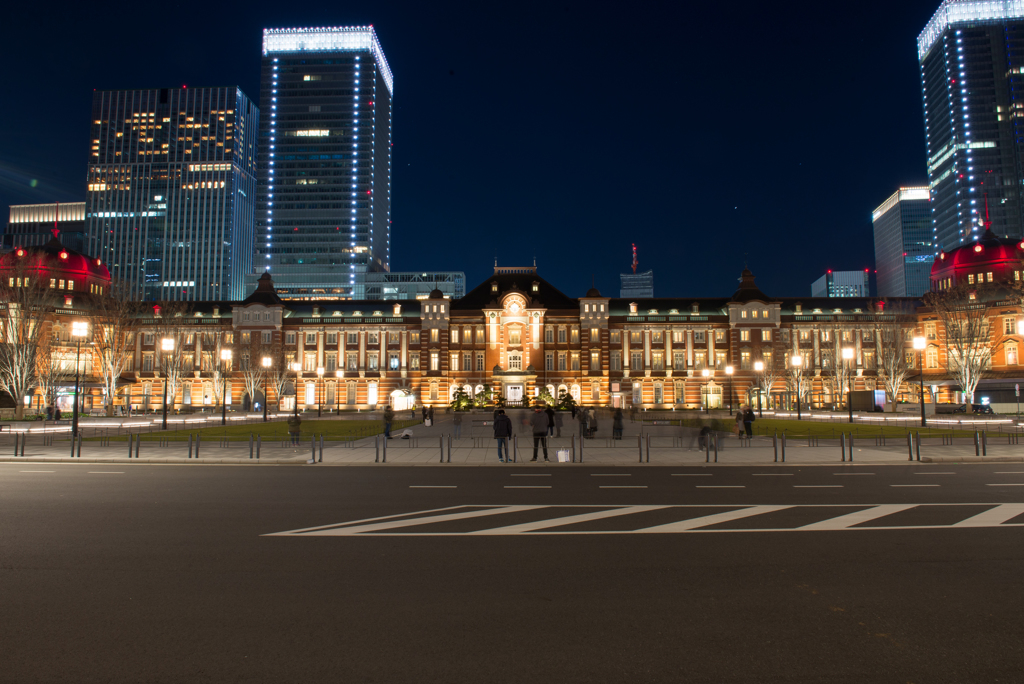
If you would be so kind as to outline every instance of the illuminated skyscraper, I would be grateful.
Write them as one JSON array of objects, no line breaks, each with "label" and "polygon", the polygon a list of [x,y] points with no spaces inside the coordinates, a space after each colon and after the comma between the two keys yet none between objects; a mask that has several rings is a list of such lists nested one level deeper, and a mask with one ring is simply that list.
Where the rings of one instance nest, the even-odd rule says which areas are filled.
[{"label": "illuminated skyscraper", "polygon": [[252,270],[256,183],[255,172],[258,110],[237,87],[101,91],[94,93],[86,208],[87,254],[101,258],[114,276],[134,285],[143,298],[170,300],[244,299],[244,276]]},{"label": "illuminated skyscraper", "polygon": [[930,273],[934,258],[932,226],[928,187],[910,187],[899,189],[872,213],[874,236],[878,295],[884,297],[913,297],[922,295],[930,290]]},{"label": "illuminated skyscraper", "polygon": [[944,0],[918,39],[926,134],[934,250],[949,250],[979,237],[984,231],[986,195],[994,233],[1001,236],[1023,237],[1022,220],[1024,140],[1024,2],[1004,0]]},{"label": "illuminated skyscraper", "polygon": [[258,228],[253,278],[270,269],[279,295],[284,298],[323,299],[352,297],[361,273],[390,271],[390,206],[392,75],[372,26],[333,28],[264,30],[260,103],[264,109],[260,137]]}]

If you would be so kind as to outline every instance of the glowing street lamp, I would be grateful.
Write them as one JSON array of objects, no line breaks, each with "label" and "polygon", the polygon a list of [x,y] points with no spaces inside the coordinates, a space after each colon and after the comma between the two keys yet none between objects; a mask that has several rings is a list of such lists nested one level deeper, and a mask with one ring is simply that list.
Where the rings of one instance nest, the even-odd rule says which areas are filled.
[{"label": "glowing street lamp", "polygon": [[323,388],[323,376],[325,371],[324,367],[319,366],[316,371],[318,378],[318,417],[321,417],[322,409],[323,392],[321,391]]},{"label": "glowing street lamp", "polygon": [[302,365],[298,362],[291,363],[291,369],[295,372],[296,376],[294,388],[294,415],[297,419],[298,410],[297,412],[298,402],[298,386],[300,379],[300,374],[302,370]]},{"label": "glowing street lamp", "polygon": [[710,370],[706,368],[701,371],[702,378],[705,378],[704,393],[703,391],[704,397],[705,409],[706,415],[709,414],[709,404],[708,385],[707,380],[710,375]]},{"label": "glowing street lamp", "polygon": [[267,415],[268,395],[267,388],[268,390],[267,381],[267,374],[272,364],[272,359],[268,356],[264,356],[261,361],[263,368],[268,370],[264,371],[264,384],[263,421],[267,423]]},{"label": "glowing street lamp", "polygon": [[[72,336],[76,338],[77,342],[75,373],[75,382],[72,428],[72,438],[76,437],[78,433],[79,399],[79,370],[80,352],[82,339],[88,335],[89,329],[89,324],[85,321],[74,321],[72,324]],[[72,453],[74,450],[74,446],[72,446]]]},{"label": "glowing street lamp", "polygon": [[924,370],[922,361],[923,357],[923,350],[926,348],[927,342],[926,338],[922,336],[915,336],[913,339],[913,348],[918,351],[918,360],[920,384],[920,396],[921,424],[922,428],[926,426],[926,421],[923,378],[924,378]]},{"label": "glowing street lamp", "polygon": [[732,377],[734,370],[733,366],[729,365],[731,366],[726,366],[725,371],[727,375],[729,381],[728,390],[729,395],[728,399],[729,411],[729,415],[732,416],[733,414],[731,401],[732,399]]},{"label": "glowing street lamp", "polygon": [[[853,383],[852,379],[848,378],[847,397],[849,423],[853,423],[852,402],[852,387]],[[854,358],[854,349],[850,347],[844,347],[841,352],[844,365],[848,365],[850,361]]]},{"label": "glowing street lamp", "polygon": [[797,386],[796,400],[797,406],[798,420],[802,420],[801,405],[801,390],[802,370],[803,360],[801,355],[793,355],[791,358],[791,365],[797,370],[796,374]]},{"label": "glowing street lamp", "polygon": [[757,395],[758,401],[758,410],[759,418],[763,417],[762,408],[762,401],[761,397],[762,389],[764,365],[763,361],[756,361],[754,364],[754,369],[759,375]]},{"label": "glowing street lamp", "polygon": [[232,349],[223,348],[220,354],[222,369],[221,367],[222,383],[222,425],[226,425],[226,371],[232,357]]},{"label": "glowing street lamp", "polygon": [[[340,388],[341,384],[339,381],[338,385],[338,389],[336,392],[336,414],[340,416]],[[344,371],[341,369],[337,369],[335,373],[336,378],[340,380],[344,377]]]},{"label": "glowing street lamp", "polygon": [[162,429],[167,430],[167,416],[168,386],[169,374],[166,367],[167,355],[173,351],[175,346],[175,339],[168,337],[161,340],[161,349],[164,355],[164,360],[163,364],[164,372],[163,403],[162,422]]}]

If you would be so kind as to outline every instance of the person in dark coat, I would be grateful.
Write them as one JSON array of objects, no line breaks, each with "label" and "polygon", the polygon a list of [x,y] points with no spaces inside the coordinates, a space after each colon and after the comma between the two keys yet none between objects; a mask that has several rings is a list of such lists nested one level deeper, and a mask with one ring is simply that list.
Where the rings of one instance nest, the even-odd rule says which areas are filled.
[{"label": "person in dark coat", "polygon": [[296,415],[292,415],[287,422],[289,435],[293,446],[297,446],[299,442],[301,430],[301,419]]},{"label": "person in dark coat", "polygon": [[747,439],[752,439],[752,425],[755,420],[755,415],[751,407],[747,407],[743,415],[743,423]]},{"label": "person in dark coat", "polygon": [[[493,427],[494,433],[494,437],[497,441],[498,453],[499,462],[512,461],[509,452],[508,440],[511,438],[513,429],[511,421],[502,409],[497,409]],[[501,453],[504,446],[504,459]]]},{"label": "person in dark coat", "polygon": [[548,436],[553,436],[554,432],[555,424],[555,413],[553,409],[548,405],[544,411],[548,418]]},{"label": "person in dark coat", "polygon": [[613,439],[622,440],[623,431],[624,415],[621,408],[617,408],[613,416]]},{"label": "person in dark coat", "polygon": [[534,411],[531,422],[533,429],[533,456],[532,461],[536,461],[538,457],[538,445],[543,445],[544,461],[549,461],[547,445],[548,417],[538,405]]}]

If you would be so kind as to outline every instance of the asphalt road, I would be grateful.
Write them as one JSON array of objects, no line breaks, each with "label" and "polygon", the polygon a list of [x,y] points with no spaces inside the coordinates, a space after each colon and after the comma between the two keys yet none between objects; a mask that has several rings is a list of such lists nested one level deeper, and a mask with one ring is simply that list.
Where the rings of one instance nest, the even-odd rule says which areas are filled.
[{"label": "asphalt road", "polygon": [[1024,465],[973,465],[613,468],[575,466],[479,468],[41,464],[0,464],[0,681],[5,682],[751,682],[1024,682],[1024,526]]}]

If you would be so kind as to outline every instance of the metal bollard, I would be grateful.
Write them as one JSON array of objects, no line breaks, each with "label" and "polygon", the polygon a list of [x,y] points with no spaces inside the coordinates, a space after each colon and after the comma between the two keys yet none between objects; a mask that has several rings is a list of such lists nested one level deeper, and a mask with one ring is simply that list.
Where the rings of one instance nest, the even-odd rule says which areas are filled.
[{"label": "metal bollard", "polygon": [[642,435],[638,435],[638,445],[639,463],[643,463]]},{"label": "metal bollard", "polygon": [[781,438],[781,462],[785,463],[786,460],[785,455],[786,439],[786,435],[784,432]]},{"label": "metal bollard", "polygon": [[197,459],[199,458],[201,438],[201,433],[197,433],[196,437],[195,452],[195,458]]},{"label": "metal bollard", "polygon": [[650,461],[650,446],[651,438],[649,433],[647,437],[646,462],[649,463]]},{"label": "metal bollard", "polygon": [[[81,454],[83,437],[81,433],[79,433],[78,438],[77,457],[81,459]],[[24,441],[23,444],[23,449],[22,456],[24,456]],[[141,438],[139,441],[141,442]]]},{"label": "metal bollard", "polygon": [[313,463],[316,463],[316,439],[315,435],[311,435],[311,459]]},{"label": "metal bollard", "polygon": [[854,436],[852,432],[850,432],[848,440],[848,451],[849,453],[848,462],[853,462],[853,456]]},{"label": "metal bollard", "polygon": [[840,439],[841,453],[841,462],[846,462],[846,437],[845,433],[841,433]]},{"label": "metal bollard", "polygon": [[442,463],[444,462],[444,439],[442,434],[439,438],[439,442],[440,458],[439,462]]},{"label": "metal bollard", "polygon": [[576,461],[576,446],[575,435],[571,435],[572,457],[572,462],[575,463]]},{"label": "metal bollard", "polygon": [[981,433],[981,437],[982,457],[987,456],[987,432],[983,430]]},{"label": "metal bollard", "polygon": [[452,437],[450,433],[448,436],[447,455],[447,462],[450,463],[451,461],[451,441]]},{"label": "metal bollard", "polygon": [[975,431],[974,440],[975,448],[976,452],[976,456],[981,456],[980,443],[980,436],[978,430]]},{"label": "metal bollard", "polygon": [[579,463],[583,463],[584,444],[584,440],[581,435],[579,442]]},{"label": "metal bollard", "polygon": [[193,447],[193,443],[192,434],[190,433],[188,437],[188,458],[191,459],[192,457]]},{"label": "metal bollard", "polygon": [[387,438],[383,436],[381,437],[382,451],[382,463],[386,463],[387,453]]},{"label": "metal bollard", "polygon": [[250,453],[249,458],[253,460],[254,452],[254,440],[253,433],[250,433]]},{"label": "metal bollard", "polygon": [[317,462],[322,462],[323,456],[323,446],[324,442],[323,438],[323,434],[321,433],[320,437],[319,452],[319,461]]},{"label": "metal bollard", "polygon": [[261,445],[261,435],[257,435],[256,457],[258,461],[260,457]]},{"label": "metal bollard", "polygon": [[915,445],[916,459],[919,463],[921,461],[920,450],[921,440],[919,431],[915,433]]},{"label": "metal bollard", "polygon": [[913,437],[912,433],[908,432],[907,435],[908,457],[908,461],[913,461]]},{"label": "metal bollard", "polygon": [[[15,439],[13,454],[14,457],[18,457],[19,451],[19,444],[20,436],[18,433],[14,433]],[[72,443],[72,458],[74,454],[74,446]]]},{"label": "metal bollard", "polygon": [[380,445],[379,434],[375,436],[375,463],[379,462],[380,456]]},{"label": "metal bollard", "polygon": [[714,434],[714,462],[717,463],[718,461],[718,457],[719,443],[718,434]]},{"label": "metal bollard", "polygon": [[774,462],[778,462],[779,458],[778,443],[778,434],[776,429],[773,438]]},{"label": "metal bollard", "polygon": [[129,458],[131,458],[133,449],[133,444],[134,438],[133,434],[129,431],[127,436],[128,438],[128,447],[129,445],[128,454]]},{"label": "metal bollard", "polygon": [[710,433],[705,436],[705,441],[706,463],[710,463],[710,457],[711,439],[712,437]]}]

